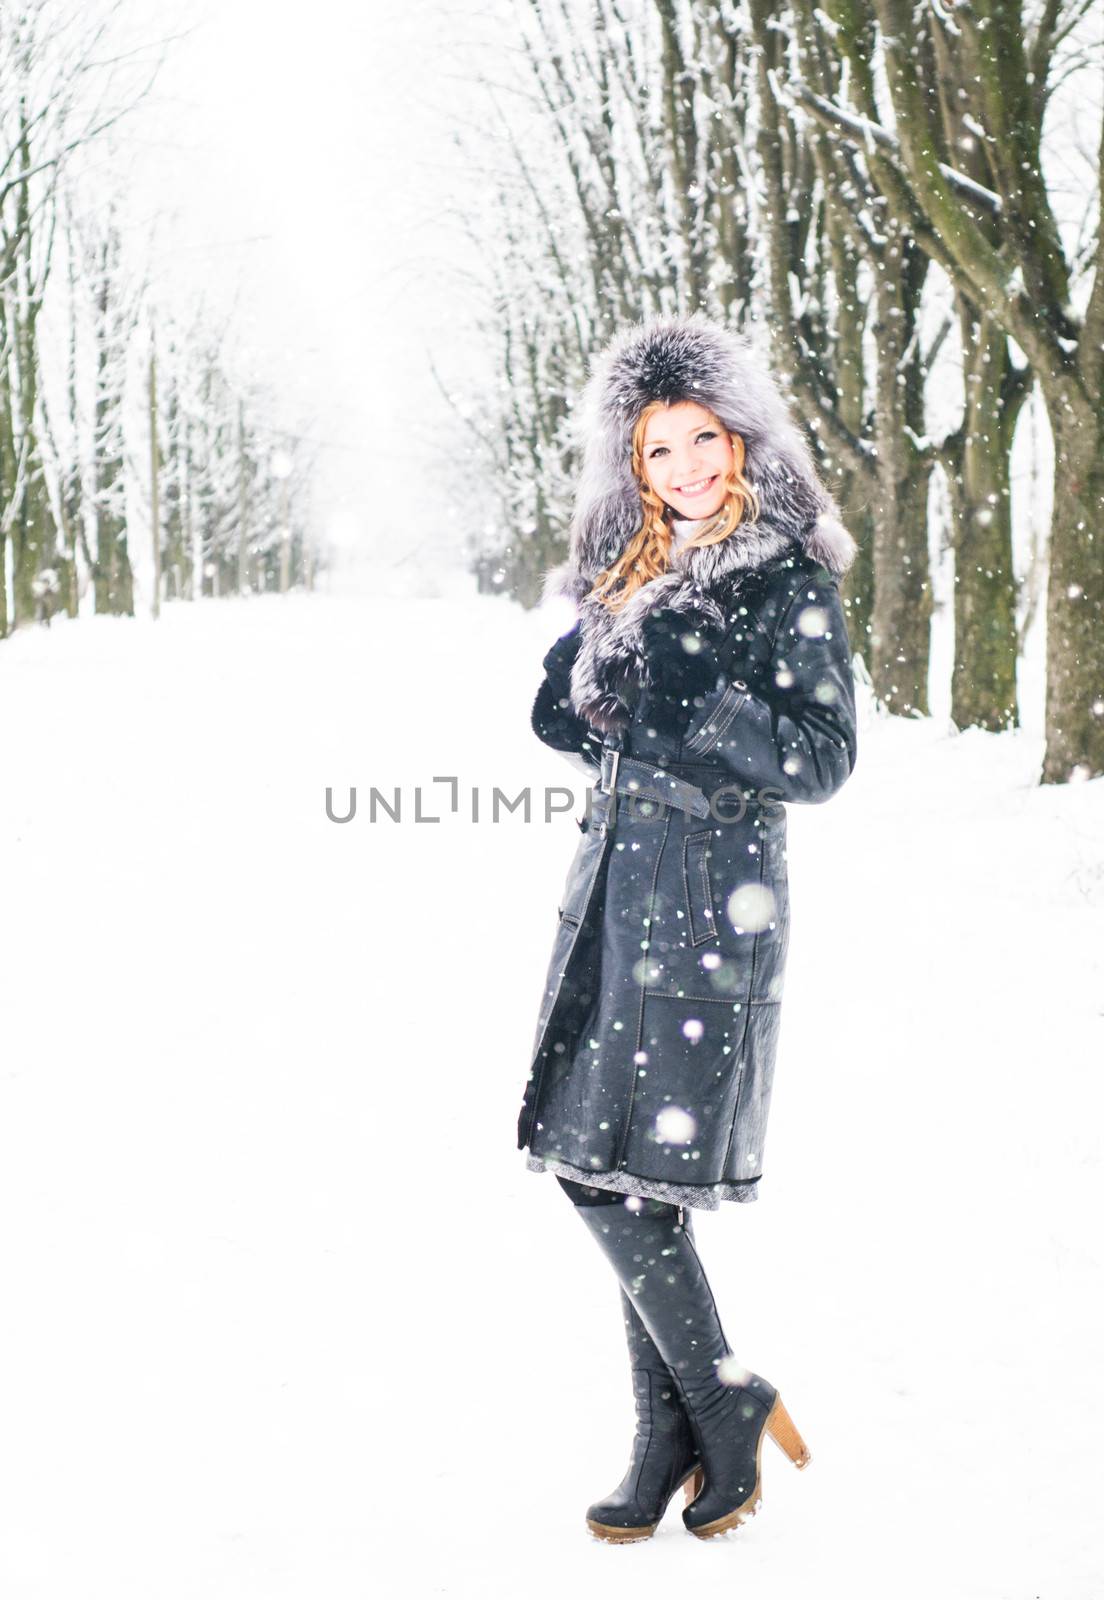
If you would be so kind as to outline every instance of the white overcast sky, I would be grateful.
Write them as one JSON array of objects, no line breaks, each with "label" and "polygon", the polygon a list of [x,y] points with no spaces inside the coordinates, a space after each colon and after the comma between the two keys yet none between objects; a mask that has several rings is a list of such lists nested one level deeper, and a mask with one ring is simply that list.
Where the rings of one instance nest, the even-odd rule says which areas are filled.
[{"label": "white overcast sky", "polygon": [[129,226],[136,242],[155,222],[157,299],[181,306],[195,296],[232,315],[227,345],[283,396],[284,421],[322,440],[320,485],[327,518],[343,503],[372,540],[372,512],[403,513],[431,508],[426,426],[449,427],[449,416],[430,374],[426,350],[450,378],[462,376],[470,302],[456,269],[474,267],[459,230],[439,213],[462,182],[448,132],[476,98],[456,44],[481,41],[465,60],[491,63],[495,31],[488,21],[498,0],[402,0],[172,0],[155,8],[130,0],[126,25],[139,40],[171,39],[149,103],[120,127],[112,177],[125,170]]}]

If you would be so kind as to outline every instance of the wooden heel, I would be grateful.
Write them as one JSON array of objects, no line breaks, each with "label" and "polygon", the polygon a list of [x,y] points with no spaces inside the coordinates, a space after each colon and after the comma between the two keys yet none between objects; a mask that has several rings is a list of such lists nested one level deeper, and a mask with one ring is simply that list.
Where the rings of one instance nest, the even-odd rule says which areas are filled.
[{"label": "wooden heel", "polygon": [[688,1506],[701,1490],[704,1483],[704,1472],[699,1466],[691,1475],[685,1485],[685,1501]]},{"label": "wooden heel", "polygon": [[811,1459],[810,1453],[781,1400],[777,1393],[765,1426],[770,1436],[794,1464],[798,1469],[804,1468]]}]

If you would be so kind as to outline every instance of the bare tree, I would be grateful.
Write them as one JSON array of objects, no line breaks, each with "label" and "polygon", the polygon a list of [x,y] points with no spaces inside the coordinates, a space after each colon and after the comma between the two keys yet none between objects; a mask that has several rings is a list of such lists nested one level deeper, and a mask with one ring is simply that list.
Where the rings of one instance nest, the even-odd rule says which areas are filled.
[{"label": "bare tree", "polygon": [[[0,12],[0,637],[14,624],[48,613],[55,603],[74,607],[71,537],[64,494],[50,494],[44,453],[45,405],[39,349],[39,326],[52,259],[59,183],[78,151],[107,132],[148,94],[159,63],[148,66],[141,51],[113,57],[107,44],[122,2],[107,6],[98,19],[74,10],[61,14],[49,0],[24,0]],[[10,611],[6,585],[4,545],[11,540],[13,583]]]},{"label": "bare tree", "polygon": [[[908,6],[904,0],[829,0],[826,10],[862,101],[858,105],[805,88],[803,101],[837,136],[863,152],[868,170],[894,216],[947,274],[965,306],[996,324],[1022,351],[1044,398],[1055,444],[1055,472],[1047,597],[1047,739],[1041,779],[1052,782],[1104,773],[1104,571],[1098,530],[1104,502],[1104,235],[1100,227],[1102,164],[1099,158],[1093,180],[1091,250],[1077,258],[1063,240],[1052,182],[1047,173],[1043,122],[1052,96],[1067,76],[1100,62],[1079,43],[1078,26],[1089,10],[1085,0],[1051,0],[1037,8],[995,0],[975,4]],[[961,65],[952,107],[942,103],[939,90],[939,62],[952,57]],[[877,102],[871,40],[885,69],[886,103]],[[961,168],[961,128],[969,130],[975,175]],[[1002,406],[1014,408],[1021,380],[1013,379]],[[1098,150],[1104,151],[1104,124],[1098,130]]]}]

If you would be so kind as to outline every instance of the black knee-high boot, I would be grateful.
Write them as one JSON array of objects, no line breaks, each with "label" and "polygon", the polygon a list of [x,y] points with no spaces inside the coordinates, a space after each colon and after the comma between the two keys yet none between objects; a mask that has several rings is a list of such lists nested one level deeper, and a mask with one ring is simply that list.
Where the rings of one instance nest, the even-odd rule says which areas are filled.
[{"label": "black knee-high boot", "polygon": [[586,1515],[587,1526],[598,1537],[615,1542],[627,1542],[652,1536],[674,1494],[685,1483],[688,1502],[701,1487],[700,1460],[690,1422],[674,1379],[623,1289],[620,1298],[632,1373],[636,1425],[629,1465],[620,1485],[607,1497],[589,1506]]},{"label": "black knee-high boot", "polygon": [[645,1199],[632,1206],[575,1207],[604,1252],[668,1369],[673,1373],[686,1409],[704,1473],[704,1487],[682,1513],[685,1526],[700,1537],[709,1537],[735,1526],[759,1508],[761,1439],[768,1433],[800,1468],[810,1457],[776,1390],[767,1380],[739,1366],[727,1343],[710,1288],[692,1238],[680,1220],[679,1208]]},{"label": "black knee-high boot", "polygon": [[[688,1502],[701,1487],[700,1461],[690,1422],[673,1377],[623,1287],[619,1293],[631,1370],[636,1424],[629,1465],[621,1482],[610,1495],[588,1507],[586,1523],[595,1536],[613,1542],[629,1542],[651,1537],[678,1488],[685,1483]],[[623,1209],[626,1196],[582,1186],[561,1178],[559,1183],[577,1207],[607,1210],[611,1206]]]}]

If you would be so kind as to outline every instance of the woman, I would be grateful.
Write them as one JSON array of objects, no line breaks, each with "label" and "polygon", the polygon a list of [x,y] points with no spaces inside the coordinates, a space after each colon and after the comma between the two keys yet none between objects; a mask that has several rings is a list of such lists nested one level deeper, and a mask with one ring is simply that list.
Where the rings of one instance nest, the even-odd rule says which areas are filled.
[{"label": "woman", "polygon": [[724,1532],[758,1508],[761,1440],[768,1432],[800,1467],[809,1456],[773,1385],[740,1366],[727,1343],[693,1239],[690,1209],[757,1198],[779,1025],[788,929],[785,802],[822,803],[848,779],[856,758],[855,709],[848,637],[837,584],[856,552],[780,394],[741,338],[700,314],[632,326],[613,339],[597,362],[581,404],[583,460],[566,563],[548,575],[544,591],[572,597],[579,621],[548,653],[532,716],[537,736],[582,766],[597,784],[565,889],[517,1132],[530,1170],[553,1170],[619,1278],[638,1425],[628,1472],[617,1490],[586,1513],[591,1532],[616,1542],[651,1536],[677,1488],[687,1483],[684,1524],[701,1538]]}]

